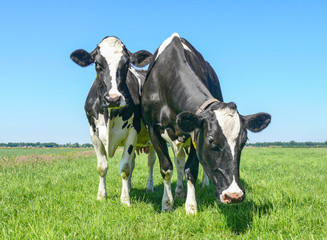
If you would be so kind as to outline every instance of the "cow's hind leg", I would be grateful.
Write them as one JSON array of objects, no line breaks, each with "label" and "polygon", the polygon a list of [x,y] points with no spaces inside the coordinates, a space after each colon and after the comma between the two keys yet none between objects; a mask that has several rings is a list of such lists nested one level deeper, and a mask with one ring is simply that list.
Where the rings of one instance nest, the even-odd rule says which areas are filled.
[{"label": "cow's hind leg", "polygon": [[98,200],[102,200],[106,198],[107,194],[106,189],[106,176],[108,168],[108,164],[106,152],[105,148],[102,142],[99,138],[97,134],[92,131],[92,128],[91,131],[91,139],[96,153],[97,159],[97,168],[100,178],[98,191],[97,198]]},{"label": "cow's hind leg", "polygon": [[149,175],[147,184],[146,188],[146,192],[152,192],[154,191],[153,180],[153,170],[156,159],[156,153],[153,146],[151,146],[149,150],[148,157],[148,161]]},{"label": "cow's hind leg", "polygon": [[182,146],[179,146],[175,155],[175,158],[174,158],[177,174],[177,185],[175,191],[175,197],[178,198],[185,198],[186,196],[183,183],[184,172],[185,162],[185,155],[184,150]]},{"label": "cow's hind leg", "polygon": [[149,129],[150,137],[154,147],[159,159],[160,165],[160,171],[164,181],[164,192],[162,200],[162,211],[165,212],[169,211],[173,211],[173,206],[174,202],[171,189],[171,180],[173,172],[173,166],[169,156],[167,145],[165,140],[161,137],[160,133],[160,129],[159,126],[150,126]]}]

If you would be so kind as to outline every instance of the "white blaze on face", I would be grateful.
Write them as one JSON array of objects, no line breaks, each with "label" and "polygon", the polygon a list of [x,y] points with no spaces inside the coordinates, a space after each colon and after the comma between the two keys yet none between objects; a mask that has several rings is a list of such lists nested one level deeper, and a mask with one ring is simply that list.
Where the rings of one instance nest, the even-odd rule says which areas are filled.
[{"label": "white blaze on face", "polygon": [[123,98],[123,99],[122,103],[124,101],[124,97],[122,95],[118,90],[117,83],[117,79],[116,79],[118,67],[119,67],[119,63],[123,55],[123,43],[118,39],[114,37],[109,37],[105,39],[98,45],[100,49],[100,53],[106,60],[109,67],[111,79],[111,88],[109,91],[109,95],[113,94],[117,94]]},{"label": "white blaze on face", "polygon": [[238,135],[239,137],[240,127],[240,120],[238,112],[235,110],[227,107],[223,109],[219,109],[214,111],[218,122],[221,128],[223,133],[227,140],[229,147],[230,147],[233,158],[234,160],[235,152],[235,148]]},{"label": "white blaze on face", "polygon": [[[239,135],[241,123],[240,122],[240,118],[238,112],[235,110],[227,107],[223,109],[219,109],[214,111],[217,118],[218,123],[220,126],[224,135],[226,138],[232,154],[233,160],[235,160],[235,148],[237,139]],[[237,194],[242,197],[243,193],[243,192],[238,185],[235,180],[235,176],[233,174],[233,180],[230,186],[225,190],[223,192],[220,196],[221,201],[224,202],[223,198],[224,198],[225,194],[229,195],[232,194]]]},{"label": "white blaze on face", "polygon": [[165,49],[170,43],[174,37],[176,37],[180,38],[180,36],[176,33],[173,34],[161,44],[158,50],[158,51],[155,61],[159,56]]}]

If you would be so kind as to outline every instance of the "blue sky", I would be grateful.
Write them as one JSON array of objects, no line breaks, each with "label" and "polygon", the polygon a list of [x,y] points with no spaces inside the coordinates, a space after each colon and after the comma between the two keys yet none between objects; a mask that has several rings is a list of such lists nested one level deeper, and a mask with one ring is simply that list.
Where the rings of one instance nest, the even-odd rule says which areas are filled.
[{"label": "blue sky", "polygon": [[272,122],[269,127],[260,133],[249,134],[249,142],[268,141],[327,141],[327,1],[177,1],[49,1],[12,1],[2,2],[0,12],[0,67],[0,111],[0,142],[48,142],[52,141],[60,143],[75,142],[83,143],[90,142],[88,126],[84,111],[84,102],[95,76],[94,67],[82,68],[73,63],[69,57],[71,52],[80,48],[90,51],[106,36],[114,35],[120,38],[131,52],[143,49],[154,52],[161,43],[174,32],[187,39],[204,57],[212,66],[219,77],[225,101],[234,101],[238,106],[239,112],[244,115],[263,111],[272,114]]}]

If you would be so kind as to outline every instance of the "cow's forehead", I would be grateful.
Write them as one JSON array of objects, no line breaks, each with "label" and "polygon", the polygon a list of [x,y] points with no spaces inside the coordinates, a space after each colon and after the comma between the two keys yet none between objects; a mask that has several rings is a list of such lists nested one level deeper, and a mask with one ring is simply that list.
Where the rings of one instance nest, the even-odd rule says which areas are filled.
[{"label": "cow's forehead", "polygon": [[221,128],[223,133],[226,138],[229,145],[231,149],[232,154],[234,157],[234,151],[237,140],[238,137],[241,129],[241,124],[239,115],[236,109],[232,109],[228,107],[224,108],[220,108],[216,110],[214,110],[215,115],[219,125]]},{"label": "cow's forehead", "polygon": [[99,44],[98,45],[99,49],[99,53],[106,59],[108,63],[114,61],[118,58],[120,59],[121,57],[124,53],[124,45],[118,38],[114,37],[107,37]]}]

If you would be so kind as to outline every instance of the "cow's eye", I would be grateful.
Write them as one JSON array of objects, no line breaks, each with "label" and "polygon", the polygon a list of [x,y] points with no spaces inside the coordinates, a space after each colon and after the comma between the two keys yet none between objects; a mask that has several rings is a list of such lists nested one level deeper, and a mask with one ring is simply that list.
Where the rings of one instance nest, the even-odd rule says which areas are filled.
[{"label": "cow's eye", "polygon": [[99,63],[95,62],[95,69],[98,71],[102,71],[103,69],[101,65]]},{"label": "cow's eye", "polygon": [[209,136],[208,139],[207,139],[209,144],[212,144],[214,141],[213,137]]},{"label": "cow's eye", "polygon": [[212,150],[220,151],[221,148],[220,148],[219,144],[215,143],[214,139],[212,139],[214,138],[210,136],[210,138],[209,136],[207,140],[209,144],[209,145]]}]

